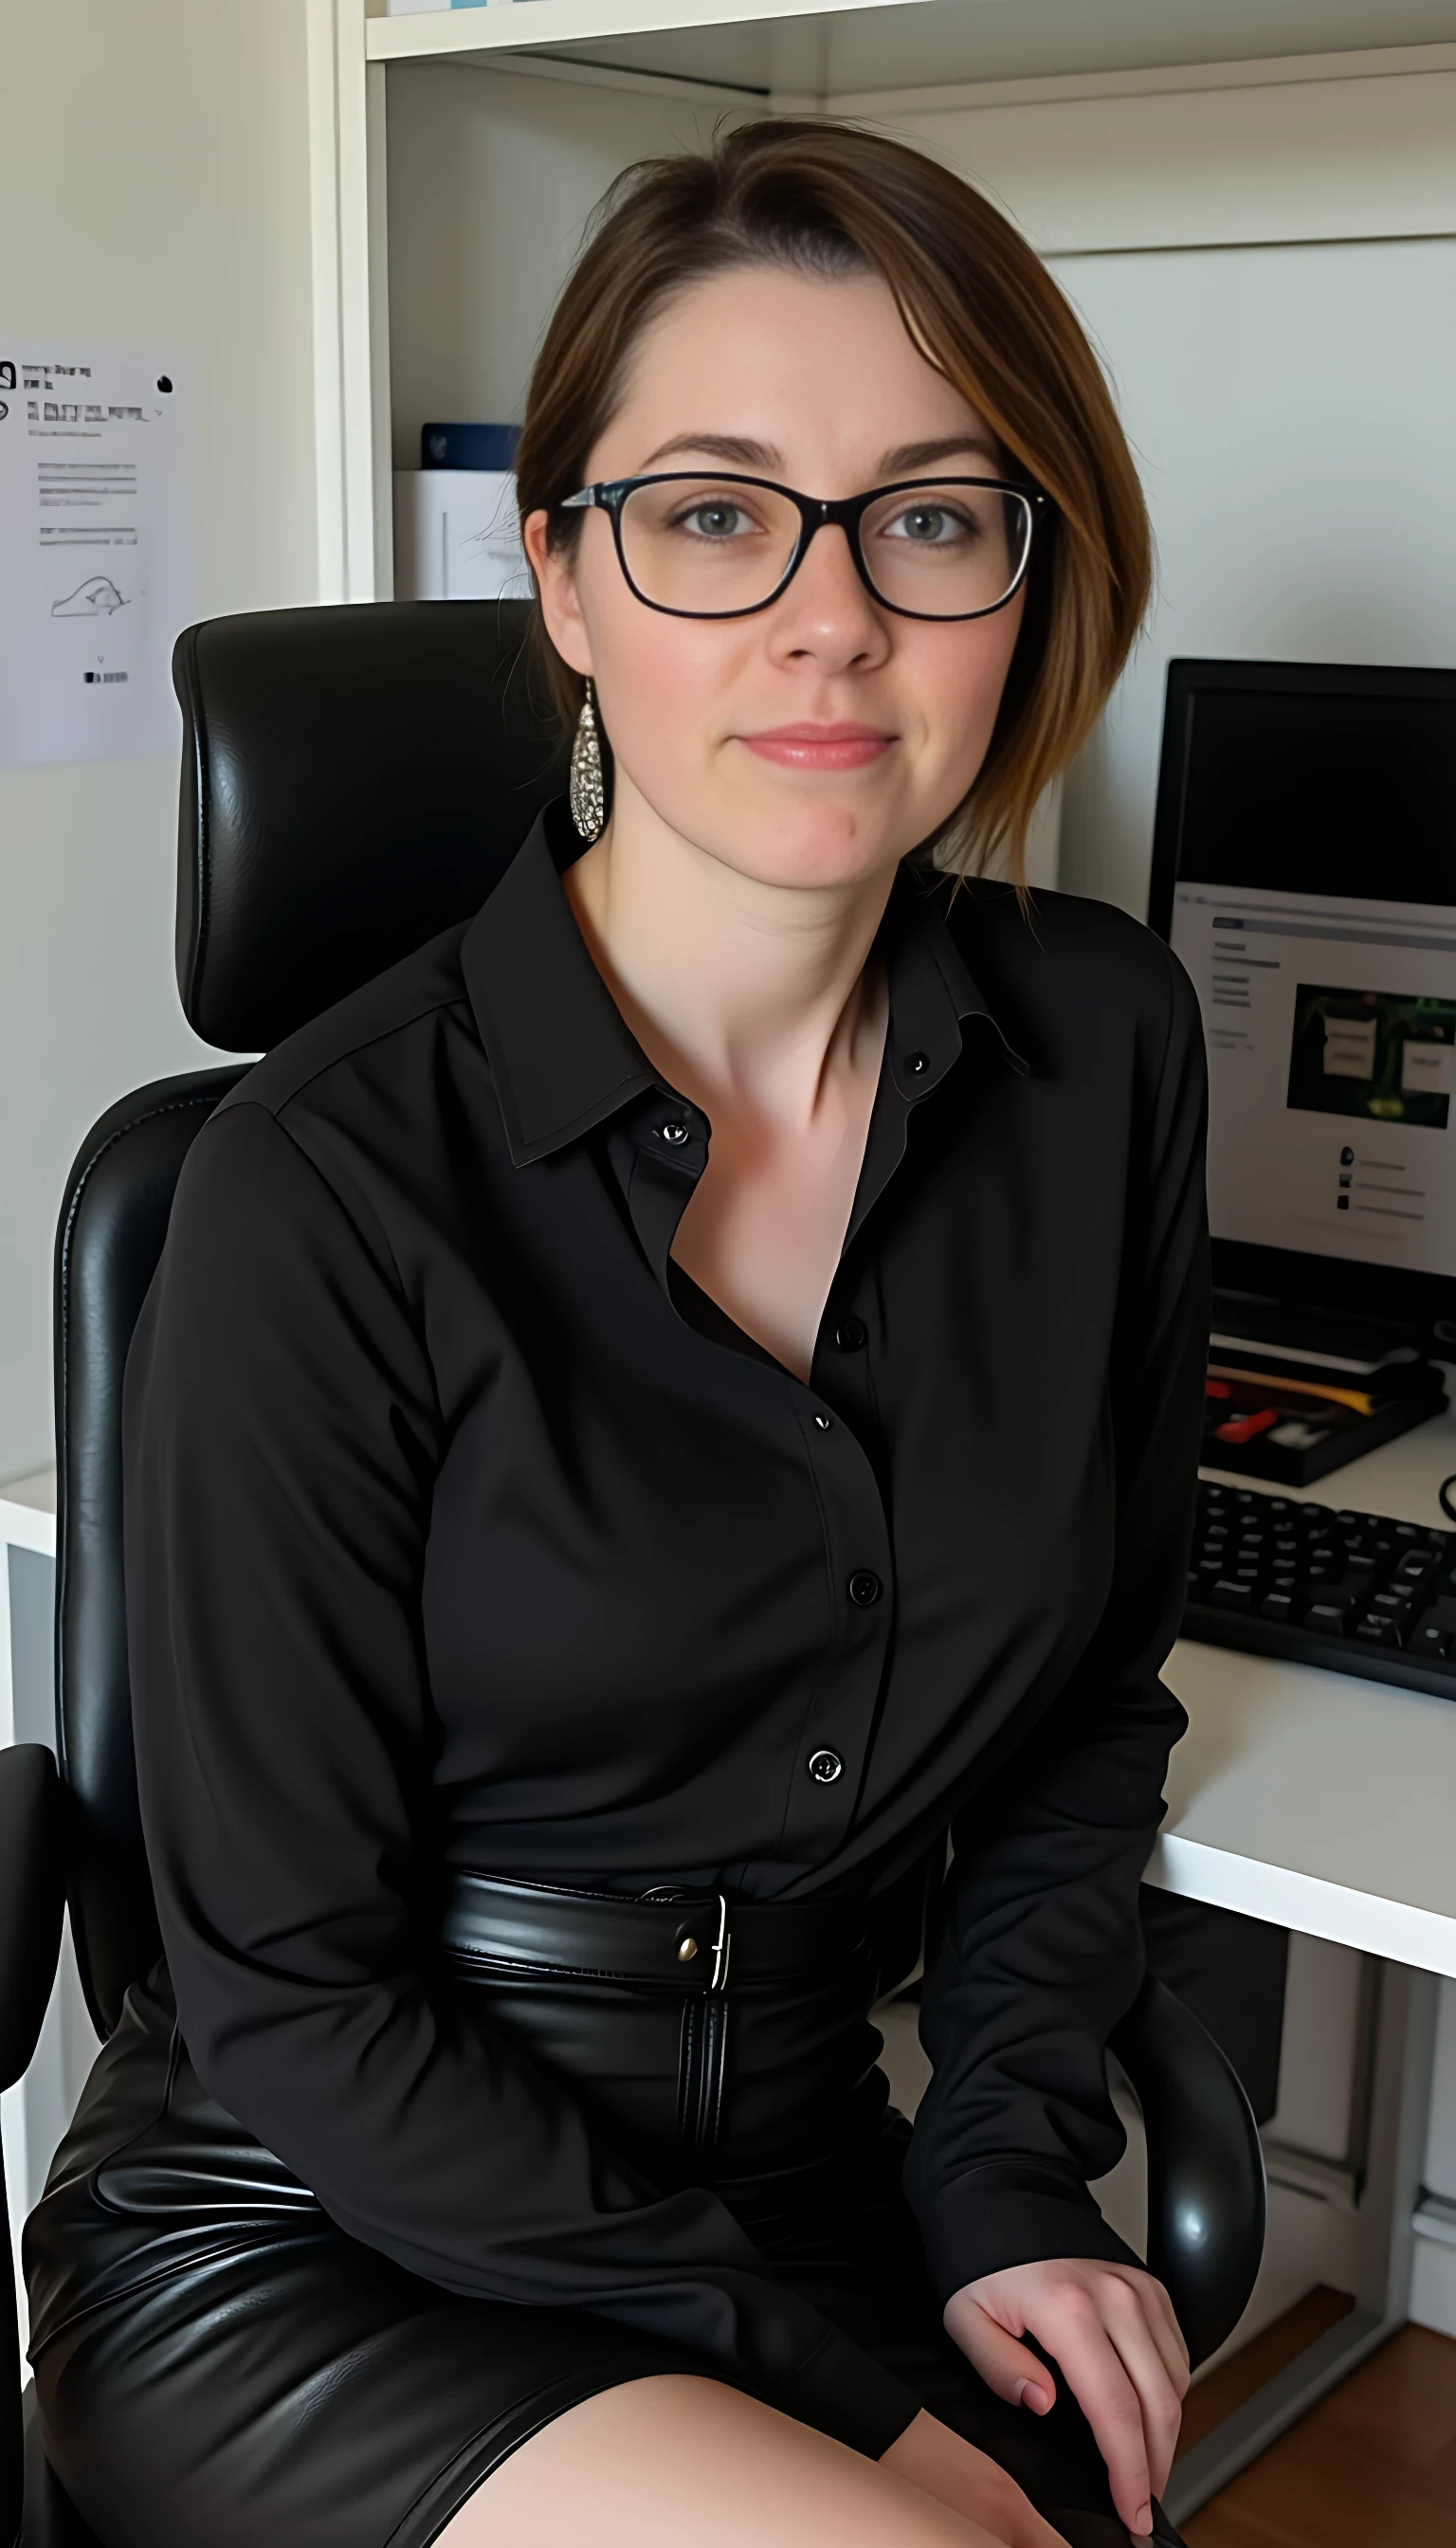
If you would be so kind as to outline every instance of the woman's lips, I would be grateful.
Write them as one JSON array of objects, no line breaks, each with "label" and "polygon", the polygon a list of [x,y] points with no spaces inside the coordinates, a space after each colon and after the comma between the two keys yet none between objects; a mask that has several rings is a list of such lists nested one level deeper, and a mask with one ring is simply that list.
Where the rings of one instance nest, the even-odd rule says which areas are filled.
[{"label": "woman's lips", "polygon": [[765,759],[789,768],[826,771],[849,770],[871,765],[893,746],[895,736],[856,722],[789,725],[740,737],[746,748]]}]

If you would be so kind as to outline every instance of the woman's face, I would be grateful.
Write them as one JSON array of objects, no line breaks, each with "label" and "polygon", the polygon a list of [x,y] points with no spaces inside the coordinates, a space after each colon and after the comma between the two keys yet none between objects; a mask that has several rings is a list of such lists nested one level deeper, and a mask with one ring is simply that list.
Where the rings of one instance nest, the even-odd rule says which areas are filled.
[{"label": "woman's face", "polygon": [[[524,526],[550,635],[566,663],[594,681],[601,720],[615,754],[619,820],[635,796],[678,837],[745,874],[786,886],[852,885],[893,865],[946,819],[967,790],[987,751],[1023,612],[1024,593],[985,619],[936,622],[900,616],[876,603],[860,577],[841,527],[819,529],[785,592],[756,615],[712,621],[663,614],[635,598],[620,569],[607,516],[586,511],[576,555],[547,553],[543,511]],[[1002,473],[1005,459],[973,406],[915,350],[881,278],[828,281],[757,266],[706,280],[671,303],[640,339],[617,410],[590,456],[589,481],[607,481],[657,470],[730,469],[771,478],[814,497],[845,498],[897,478]]]}]

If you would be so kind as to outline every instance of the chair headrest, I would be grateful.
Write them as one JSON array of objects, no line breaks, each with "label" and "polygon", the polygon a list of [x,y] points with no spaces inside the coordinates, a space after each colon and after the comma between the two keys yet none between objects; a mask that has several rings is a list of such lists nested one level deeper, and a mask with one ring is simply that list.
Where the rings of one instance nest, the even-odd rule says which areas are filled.
[{"label": "chair headrest", "polygon": [[181,634],[172,672],[184,718],[176,958],[183,1009],[199,1036],[227,1051],[262,1050],[484,902],[542,807],[566,785],[565,746],[559,722],[524,661],[527,603],[428,601],[311,607],[212,619]]}]

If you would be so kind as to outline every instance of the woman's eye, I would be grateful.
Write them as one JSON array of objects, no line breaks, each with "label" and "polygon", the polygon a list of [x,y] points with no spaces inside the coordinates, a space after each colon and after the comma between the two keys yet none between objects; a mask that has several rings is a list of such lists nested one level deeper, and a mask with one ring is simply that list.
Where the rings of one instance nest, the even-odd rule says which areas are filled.
[{"label": "woman's eye", "polygon": [[712,541],[726,540],[737,536],[746,528],[752,528],[751,518],[740,505],[722,500],[697,503],[679,515],[677,527],[688,529],[696,536]]},{"label": "woman's eye", "polygon": [[888,535],[922,545],[944,545],[974,535],[974,525],[963,515],[945,505],[919,504],[906,508],[884,525]]}]

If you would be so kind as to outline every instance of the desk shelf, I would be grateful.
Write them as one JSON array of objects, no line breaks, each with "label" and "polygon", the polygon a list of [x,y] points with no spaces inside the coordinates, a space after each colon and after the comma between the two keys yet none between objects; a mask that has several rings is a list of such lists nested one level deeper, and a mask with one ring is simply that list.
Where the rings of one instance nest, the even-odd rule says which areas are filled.
[{"label": "desk shelf", "polygon": [[[371,9],[363,28],[369,61],[464,60],[496,51],[693,30],[704,36],[704,60],[712,59],[715,30],[755,29],[759,47],[716,56],[737,66],[697,74],[738,79],[753,65],[752,85],[770,88],[774,30],[801,22],[818,22],[832,91],[905,85],[911,81],[1003,81],[1264,61],[1279,57],[1441,44],[1452,32],[1447,0],[1103,0],[1093,9],[1083,0],[876,0],[873,6],[848,9],[829,0],[480,0],[480,5],[422,9]],[[639,67],[655,66],[638,50]]]}]

